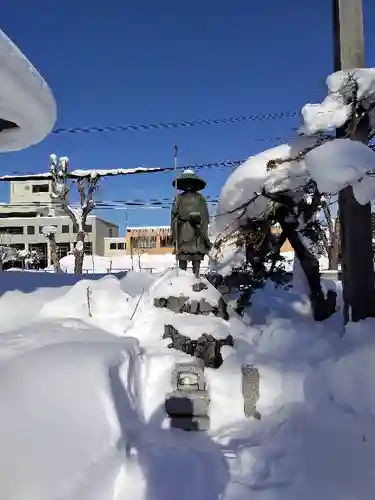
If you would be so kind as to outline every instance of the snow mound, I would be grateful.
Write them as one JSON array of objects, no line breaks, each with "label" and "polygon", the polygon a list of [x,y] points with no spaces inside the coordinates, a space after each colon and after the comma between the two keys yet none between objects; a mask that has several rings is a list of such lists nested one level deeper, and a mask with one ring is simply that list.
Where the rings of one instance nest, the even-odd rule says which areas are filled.
[{"label": "snow mound", "polygon": [[[217,235],[230,229],[236,229],[244,218],[258,218],[264,215],[269,203],[268,199],[260,194],[263,187],[270,192],[274,192],[282,190],[295,190],[306,184],[309,177],[304,161],[290,161],[277,166],[274,170],[266,171],[269,160],[293,158],[297,156],[304,150],[316,144],[318,138],[299,137],[290,142],[265,151],[251,157],[232,172],[221,190],[219,201],[212,231]],[[246,209],[242,209],[243,205],[253,199],[253,201]]]},{"label": "snow mound", "polygon": [[197,300],[205,299],[216,306],[220,297],[220,292],[213,287],[206,279],[201,278],[199,281],[206,285],[207,289],[195,292],[192,288],[194,284],[198,281],[191,271],[178,270],[178,274],[175,270],[171,270],[164,273],[164,275],[154,282],[150,289],[150,296],[152,300],[156,298],[174,296],[185,296]]},{"label": "snow mound", "polygon": [[119,280],[113,276],[110,275],[96,281],[90,280],[82,280],[68,290],[67,293],[55,300],[49,301],[43,306],[40,312],[40,317],[44,319],[69,318],[82,319],[89,323],[92,323],[114,334],[122,335],[126,329],[130,326],[130,317],[134,307],[134,300],[121,289],[121,284]]},{"label": "snow mound", "polygon": [[119,279],[121,288],[125,293],[132,297],[139,296],[143,291],[148,291],[157,278],[157,275],[149,273],[145,273],[135,272],[129,271],[124,278]]},{"label": "snow mound", "polygon": [[0,79],[2,83],[0,90],[0,118],[14,123],[18,127],[0,131],[0,151],[5,152],[20,150],[40,142],[50,133],[55,123],[57,113],[55,101],[50,88],[30,62],[11,40],[0,29]]},{"label": "snow mound", "polygon": [[[126,459],[126,451],[132,444],[130,435],[123,435],[121,426],[137,429],[139,397],[137,384],[139,368],[137,343],[130,338],[116,343],[68,343],[45,347],[19,356],[0,366],[1,379],[0,394],[4,406],[0,416],[0,439],[2,444],[0,489],[2,497],[10,500],[66,498],[77,500],[84,498],[97,499],[105,497],[113,487]],[[127,405],[126,421],[118,422],[126,416],[117,414],[119,402],[115,399],[122,396],[122,408]],[[82,495],[94,485],[97,490],[94,497]],[[116,392],[120,382],[122,386],[122,394]]]},{"label": "snow mound", "polygon": [[54,288],[39,288],[32,293],[26,294],[19,290],[9,291],[1,295],[0,302],[0,315],[1,319],[0,328],[0,333],[10,330],[14,330],[23,326],[27,327],[31,322],[38,319],[39,313],[47,301],[52,300],[62,295],[68,291],[69,287],[58,287]]}]

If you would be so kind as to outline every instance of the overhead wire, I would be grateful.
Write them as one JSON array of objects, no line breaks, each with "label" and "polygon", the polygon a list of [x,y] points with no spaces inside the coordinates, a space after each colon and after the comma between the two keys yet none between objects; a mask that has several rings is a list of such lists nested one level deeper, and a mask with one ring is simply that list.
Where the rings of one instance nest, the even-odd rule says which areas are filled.
[{"label": "overhead wire", "polygon": [[86,134],[97,133],[116,132],[139,131],[156,130],[182,128],[192,127],[206,125],[231,124],[251,121],[274,120],[295,117],[300,113],[296,112],[284,111],[283,112],[263,113],[256,114],[245,116],[234,117],[214,119],[210,119],[170,122],[164,122],[147,124],[125,125],[106,126],[98,127],[99,126],[63,128],[63,127],[53,129],[52,134],[78,134],[82,133]]}]

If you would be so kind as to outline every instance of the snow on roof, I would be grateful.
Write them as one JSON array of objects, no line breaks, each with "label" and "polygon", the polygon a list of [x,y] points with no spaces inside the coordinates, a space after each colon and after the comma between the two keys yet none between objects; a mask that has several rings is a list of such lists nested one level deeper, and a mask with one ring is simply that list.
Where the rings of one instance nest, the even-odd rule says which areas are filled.
[{"label": "snow on roof", "polygon": [[[128,175],[146,173],[162,172],[170,170],[172,169],[169,167],[135,167],[137,168],[127,169],[120,168],[114,169],[91,169],[87,170],[77,169],[67,173],[68,178],[77,178],[96,177],[122,175]],[[44,173],[13,175],[8,175],[0,176],[0,181],[21,180],[51,179],[53,178],[50,172],[44,172]]]}]

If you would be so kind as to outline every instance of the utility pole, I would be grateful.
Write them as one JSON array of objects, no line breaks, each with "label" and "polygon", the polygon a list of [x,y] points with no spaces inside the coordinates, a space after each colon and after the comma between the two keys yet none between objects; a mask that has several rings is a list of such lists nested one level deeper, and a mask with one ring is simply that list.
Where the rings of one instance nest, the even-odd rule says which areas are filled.
[{"label": "utility pole", "polygon": [[[375,308],[374,267],[372,249],[371,204],[362,205],[357,202],[353,194],[353,190],[350,185],[339,192],[339,207],[343,280],[344,315],[345,323],[350,320],[358,321],[367,317],[375,316]],[[362,0],[333,0],[334,71],[365,67]],[[367,117],[360,122],[351,139],[368,144],[369,122]],[[343,137],[345,130],[337,130],[337,137]]]},{"label": "utility pole", "polygon": [[[176,200],[177,194],[177,177],[178,155],[178,147],[176,143],[173,147],[173,155],[174,163],[173,161],[174,171],[174,175],[175,187],[174,191],[175,195],[174,199]],[[176,262],[175,260],[176,268],[176,275],[177,277],[179,273],[178,270],[179,266],[178,259],[178,225],[179,225],[178,221],[176,221],[175,228],[175,236],[176,240],[175,242]]]}]

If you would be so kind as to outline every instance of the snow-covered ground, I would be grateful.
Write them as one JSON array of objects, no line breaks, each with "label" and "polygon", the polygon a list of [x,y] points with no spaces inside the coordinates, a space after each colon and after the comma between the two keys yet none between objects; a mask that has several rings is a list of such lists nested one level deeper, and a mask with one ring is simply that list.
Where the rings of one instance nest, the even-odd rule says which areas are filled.
[{"label": "snow-covered ground", "polygon": [[[299,500],[303,498],[314,500],[372,499],[375,486],[375,400],[373,393],[375,343],[372,320],[349,326],[343,338],[339,313],[321,325],[312,321],[307,304],[292,290],[286,291],[268,286],[256,295],[245,322],[232,311],[229,322],[218,318],[181,315],[153,307],[153,298],[171,290],[175,293],[187,291],[193,280],[192,273],[166,271],[162,277],[146,273],[131,273],[119,280],[111,275],[98,280],[82,280],[73,286],[57,287],[59,275],[47,275],[55,286],[38,287],[39,273],[29,273],[35,284],[24,293],[20,280],[12,282],[19,273],[3,273],[0,301],[0,397],[3,405],[0,414],[0,497],[9,500],[124,500],[221,499]],[[165,323],[171,323],[184,334],[193,338],[204,332],[223,338],[230,331],[236,339],[235,349],[223,348],[224,364],[217,370],[206,369],[211,397],[211,430],[207,433],[189,433],[170,429],[163,408],[164,397],[170,390],[170,372],[176,360],[186,358],[184,354],[169,350],[161,338]],[[240,384],[240,364],[255,363],[260,371],[260,421],[244,418]],[[214,296],[217,292],[209,286],[208,294]]]},{"label": "snow-covered ground", "polygon": [[[89,256],[84,257],[83,273],[95,274],[118,273],[122,271],[128,271],[132,269],[132,263],[134,271],[145,271],[157,274],[162,273],[176,266],[175,256],[171,254],[154,255],[150,254],[143,254],[140,260],[140,266],[136,256],[133,257],[133,263],[130,255],[119,256],[115,257]],[[237,249],[233,247],[225,248],[225,255],[221,258],[217,268],[219,272],[225,275],[232,270],[233,266],[239,266],[243,263],[244,259],[243,251]],[[60,263],[62,271],[66,273],[73,273],[74,269],[74,257],[69,255],[61,259]],[[294,252],[285,252],[281,254],[285,259],[285,269],[291,272],[293,268]],[[321,270],[328,269],[328,259],[323,256],[319,259]],[[204,270],[209,267],[213,267],[207,256],[202,262],[201,267]],[[45,269],[54,272],[53,267]]]},{"label": "snow-covered ground", "polygon": [[[168,254],[154,255],[145,253],[139,257],[133,254],[133,258],[129,255],[111,257],[93,256],[85,256],[84,260],[83,271],[90,273],[102,273],[115,272],[132,269],[136,271],[143,270],[151,271],[155,273],[163,272],[176,265],[176,259],[174,254]],[[74,269],[74,256],[68,255],[60,260],[61,269],[65,272],[72,273]],[[208,267],[208,257],[202,263],[202,267]]]}]

